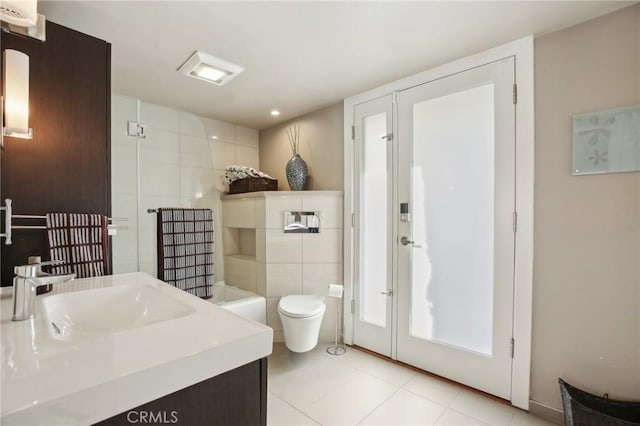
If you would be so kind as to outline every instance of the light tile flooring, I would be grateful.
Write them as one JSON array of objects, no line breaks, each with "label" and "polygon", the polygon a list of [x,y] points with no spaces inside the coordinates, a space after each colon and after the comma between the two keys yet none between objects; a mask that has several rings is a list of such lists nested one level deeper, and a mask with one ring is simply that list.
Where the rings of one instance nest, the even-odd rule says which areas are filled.
[{"label": "light tile flooring", "polygon": [[333,356],[326,353],[327,344],[319,344],[312,352],[297,354],[288,351],[282,343],[276,343],[268,364],[268,424],[273,426],[286,425],[298,426],[313,425],[483,425],[508,425],[537,426],[552,425],[525,412],[450,383],[387,361],[353,348],[347,348],[347,354],[340,356]]}]

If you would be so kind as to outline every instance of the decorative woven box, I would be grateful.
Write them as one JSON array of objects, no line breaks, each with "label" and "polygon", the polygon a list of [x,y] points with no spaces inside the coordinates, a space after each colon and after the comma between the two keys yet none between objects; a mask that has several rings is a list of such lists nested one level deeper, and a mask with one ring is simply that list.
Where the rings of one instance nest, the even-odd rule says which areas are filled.
[{"label": "decorative woven box", "polygon": [[252,192],[267,191],[278,191],[278,181],[274,179],[251,177],[236,180],[229,184],[229,193],[232,194]]}]

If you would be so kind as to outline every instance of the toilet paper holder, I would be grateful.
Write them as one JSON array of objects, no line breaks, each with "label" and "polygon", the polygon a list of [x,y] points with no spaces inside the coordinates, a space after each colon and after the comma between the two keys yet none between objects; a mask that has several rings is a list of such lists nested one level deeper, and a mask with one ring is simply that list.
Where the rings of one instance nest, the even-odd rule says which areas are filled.
[{"label": "toilet paper holder", "polygon": [[334,355],[342,355],[346,353],[346,349],[344,345],[340,345],[338,333],[340,321],[340,307],[343,295],[344,286],[340,284],[330,284],[328,287],[328,297],[336,299],[336,311],[335,334],[335,345],[327,348],[327,353]]}]

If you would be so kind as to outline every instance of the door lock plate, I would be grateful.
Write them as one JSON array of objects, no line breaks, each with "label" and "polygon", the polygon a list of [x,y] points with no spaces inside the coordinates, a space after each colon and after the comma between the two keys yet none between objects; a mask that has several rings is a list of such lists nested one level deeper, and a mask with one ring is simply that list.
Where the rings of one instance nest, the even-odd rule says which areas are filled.
[{"label": "door lock plate", "polygon": [[410,221],[409,204],[407,203],[400,203],[400,221],[405,223]]}]

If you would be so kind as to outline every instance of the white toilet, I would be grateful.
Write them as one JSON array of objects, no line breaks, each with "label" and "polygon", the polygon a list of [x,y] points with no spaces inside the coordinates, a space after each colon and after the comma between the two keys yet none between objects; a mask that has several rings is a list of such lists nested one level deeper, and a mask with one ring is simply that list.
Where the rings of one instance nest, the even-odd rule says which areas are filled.
[{"label": "white toilet", "polygon": [[315,295],[290,295],[281,298],[278,307],[279,314],[283,327],[285,343],[288,349],[294,352],[306,352],[314,348],[318,341],[321,324],[326,308],[324,297]]}]

